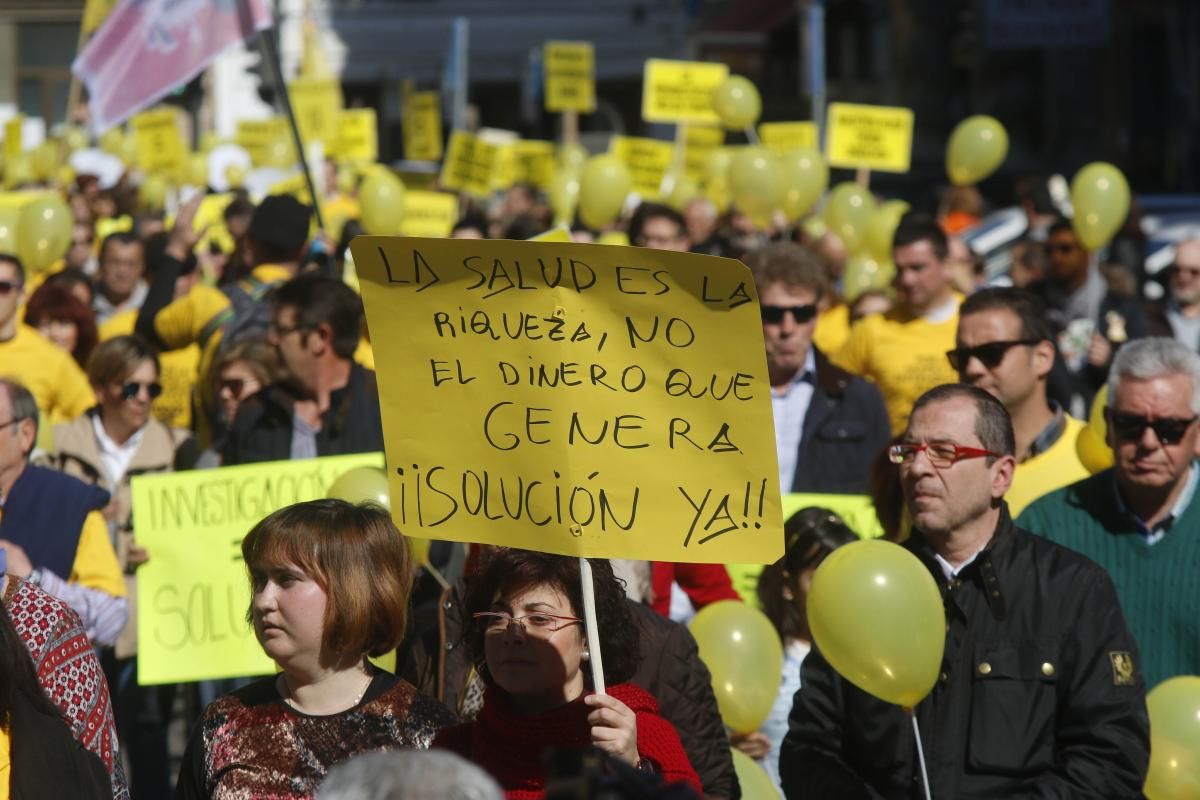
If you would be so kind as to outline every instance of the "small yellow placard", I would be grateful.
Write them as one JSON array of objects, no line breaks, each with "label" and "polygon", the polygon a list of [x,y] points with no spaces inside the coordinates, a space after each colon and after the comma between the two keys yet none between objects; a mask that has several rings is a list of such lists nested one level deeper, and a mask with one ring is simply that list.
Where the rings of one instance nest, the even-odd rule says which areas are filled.
[{"label": "small yellow placard", "polygon": [[686,129],[685,148],[685,174],[699,183],[707,181],[707,158],[715,150],[723,145],[725,140],[725,132],[722,128],[699,126],[690,126]]},{"label": "small yellow placard", "polygon": [[464,131],[454,131],[451,136],[446,157],[443,163],[440,182],[443,187],[464,192],[478,198],[486,198],[491,192],[493,170],[496,166],[500,145],[486,142]]},{"label": "small yellow placard", "polygon": [[405,99],[402,119],[405,159],[417,161],[435,161],[442,158],[442,134],[439,95],[436,91],[410,92]]},{"label": "small yellow placard", "polygon": [[23,125],[25,117],[21,114],[17,114],[4,123],[4,156],[6,163],[11,164],[19,159],[23,151]]},{"label": "small yellow placard", "polygon": [[235,139],[237,144],[245,149],[255,167],[269,167],[288,168],[297,163],[297,157],[287,121],[284,117],[275,117],[265,120],[239,120]]},{"label": "small yellow placard", "polygon": [[181,135],[178,112],[175,108],[165,107],[137,114],[130,120],[134,137],[138,167],[144,171],[175,175],[180,173],[185,165],[188,152]]},{"label": "small yellow placard", "polygon": [[749,269],[736,260],[639,248],[540,241],[469,240],[360,236],[351,244],[376,354],[393,517],[405,535],[519,547],[569,555],[693,562],[772,562],[783,553],[775,443],[757,297]]},{"label": "small yellow placard", "polygon": [[574,111],[588,113],[595,111],[594,50],[591,42],[550,41],[545,43],[543,51],[544,73],[545,109],[551,112]]},{"label": "small yellow placard", "polygon": [[514,156],[514,182],[527,182],[540,188],[549,186],[557,168],[557,161],[554,143],[540,140],[520,140],[512,144]]},{"label": "small yellow placard", "polygon": [[818,148],[817,129],[814,122],[801,122],[787,122],[763,123],[759,125],[759,133],[762,144],[778,154],[784,154],[799,148]]},{"label": "small yellow placard", "polygon": [[718,63],[647,59],[644,70],[642,115],[644,120],[651,122],[682,123],[717,125],[720,121],[712,105],[713,91],[729,76],[728,66]]},{"label": "small yellow placard", "polygon": [[440,192],[409,190],[404,194],[404,214],[400,227],[402,233],[407,236],[442,238],[449,236],[458,218],[458,199],[454,195]]},{"label": "small yellow placard", "polygon": [[609,152],[623,162],[629,170],[634,190],[645,199],[659,199],[664,176],[671,167],[674,149],[672,143],[648,138],[638,137],[615,136],[611,139]]},{"label": "small yellow placard", "polygon": [[832,103],[828,106],[825,155],[831,167],[861,168],[888,172],[905,173],[910,169],[914,115],[911,109],[904,108],[838,103]]},{"label": "small yellow placard", "polygon": [[240,543],[252,527],[268,514],[293,503],[325,497],[332,481],[354,467],[384,465],[380,453],[277,462],[136,477],[132,480],[133,514],[136,541],[150,553],[150,560],[138,568],[138,683],[148,685],[269,674],[275,671],[274,663],[264,654],[245,618],[250,596],[246,568],[241,557]]},{"label": "small yellow placard", "polygon": [[338,115],[342,108],[343,100],[340,82],[334,79],[299,77],[288,83],[289,95],[302,139],[306,147],[309,142],[320,141],[330,148],[336,146],[339,132]]},{"label": "small yellow placard", "polygon": [[339,160],[358,163],[372,163],[378,160],[378,144],[376,114],[373,108],[345,110],[338,113],[338,134],[334,156]]}]

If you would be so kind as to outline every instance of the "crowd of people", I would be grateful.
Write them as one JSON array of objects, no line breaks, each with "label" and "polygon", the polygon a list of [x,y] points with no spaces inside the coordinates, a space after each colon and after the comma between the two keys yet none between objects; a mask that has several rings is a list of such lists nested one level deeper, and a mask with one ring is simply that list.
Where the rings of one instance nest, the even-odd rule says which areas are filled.
[{"label": "crowd of people", "polygon": [[[60,264],[32,275],[14,254],[0,254],[0,550],[4,559],[0,708],[13,796],[212,797],[417,797],[420,786],[466,797],[591,797],[600,785],[628,796],[740,797],[730,746],[759,761],[786,797],[910,797],[921,773],[908,716],[839,676],[812,641],[805,599],[821,560],[858,536],[830,509],[805,508],[785,524],[785,555],[759,575],[756,601],[777,629],[784,653],[777,703],[759,732],[726,730],[695,641],[679,620],[715,600],[739,599],[725,566],[594,560],[597,621],[604,631],[603,682],[592,672],[577,559],[509,549],[435,544],[428,565],[416,564],[386,511],[330,499],[295,505],[266,516],[241,543],[252,595],[248,617],[278,676],[201,686],[140,686],[137,681],[136,571],[155,557],[133,537],[133,476],[384,450],[370,335],[345,257],[358,222],[312,237],[310,208],[290,195],[237,196],[224,212],[232,248],[221,252],[195,223],[202,195],[182,205],[172,219],[82,175],[68,189],[76,233]],[[922,560],[944,595],[947,646],[937,686],[917,708],[934,796],[1139,797],[1150,753],[1145,691],[1168,678],[1200,672],[1200,617],[1192,591],[1200,555],[1193,537],[1200,409],[1200,240],[1179,244],[1161,301],[1142,301],[1142,266],[1088,251],[1036,183],[1026,185],[1028,225],[1007,275],[991,281],[956,234],[963,216],[906,213],[893,234],[891,284],[845,297],[846,251],[835,234],[796,224],[764,228],[699,196],[681,210],[645,201],[615,225],[637,246],[741,258],[758,288],[782,493],[868,495],[885,534]],[[552,227],[549,201],[521,184],[461,215],[453,237],[526,239]],[[1095,465],[1079,447],[1094,398],[1102,390],[1112,466]],[[168,727],[181,715],[192,732],[177,768]],[[397,675],[376,668],[367,657],[397,652]],[[592,242],[601,233],[576,224],[572,238]],[[117,216],[130,220],[126,229],[96,236]]]}]

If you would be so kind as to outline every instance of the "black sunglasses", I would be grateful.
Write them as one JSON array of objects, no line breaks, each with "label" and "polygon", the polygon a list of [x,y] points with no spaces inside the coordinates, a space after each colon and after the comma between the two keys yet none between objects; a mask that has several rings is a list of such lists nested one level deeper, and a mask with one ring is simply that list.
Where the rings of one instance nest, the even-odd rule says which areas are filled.
[{"label": "black sunglasses", "polygon": [[1009,349],[1018,346],[1032,346],[1037,344],[1042,340],[1034,339],[1015,340],[991,342],[973,347],[961,347],[948,351],[946,355],[951,366],[956,372],[961,372],[965,369],[971,358],[977,358],[985,368],[992,369],[999,365],[1004,359]]},{"label": "black sunglasses", "polygon": [[1164,445],[1172,445],[1178,443],[1184,436],[1189,428],[1200,417],[1194,416],[1190,418],[1166,418],[1150,419],[1145,416],[1116,411],[1108,408],[1109,421],[1116,436],[1123,441],[1132,442],[1140,440],[1147,427],[1152,429],[1160,443]]},{"label": "black sunglasses", "polygon": [[0,295],[6,295],[21,288],[21,284],[12,281],[0,280]]},{"label": "black sunglasses", "polygon": [[796,324],[805,324],[813,319],[816,315],[818,310],[816,304],[807,304],[809,305],[789,306],[761,305],[761,312],[762,322],[769,324],[782,324],[785,314],[790,313]]},{"label": "black sunglasses", "polygon": [[157,382],[145,383],[140,383],[135,381],[131,381],[124,384],[121,392],[123,399],[129,400],[137,396],[142,388],[145,388],[151,399],[155,399],[161,395],[163,390],[161,384]]}]

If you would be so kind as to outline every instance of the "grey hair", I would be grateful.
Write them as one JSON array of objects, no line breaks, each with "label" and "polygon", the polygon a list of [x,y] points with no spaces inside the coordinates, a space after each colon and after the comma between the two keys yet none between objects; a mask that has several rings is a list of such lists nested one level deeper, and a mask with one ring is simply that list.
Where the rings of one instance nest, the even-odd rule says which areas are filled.
[{"label": "grey hair", "polygon": [[454,753],[441,750],[403,750],[363,754],[352,758],[330,769],[317,794],[317,800],[503,800],[504,796],[500,786],[488,773]]},{"label": "grey hair", "polygon": [[[39,412],[36,400],[28,388],[21,383],[11,378],[0,377],[0,388],[4,389],[9,399],[10,403],[13,421],[32,420],[34,427],[34,440],[36,444],[39,421]],[[26,453],[22,455],[28,456],[30,454]]]},{"label": "grey hair", "polygon": [[1183,375],[1190,378],[1192,385],[1191,408],[1194,413],[1200,414],[1200,356],[1179,341],[1168,337],[1149,337],[1134,340],[1124,345],[1117,353],[1111,365],[1108,378],[1109,403],[1115,396],[1122,379],[1146,380],[1175,375]]}]

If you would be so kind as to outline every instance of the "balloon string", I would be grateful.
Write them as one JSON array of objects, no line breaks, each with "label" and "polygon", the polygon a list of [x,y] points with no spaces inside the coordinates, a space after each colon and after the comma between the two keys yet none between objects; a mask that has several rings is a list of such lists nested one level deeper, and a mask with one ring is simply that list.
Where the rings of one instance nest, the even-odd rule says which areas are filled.
[{"label": "balloon string", "polygon": [[920,768],[925,800],[931,800],[931,795],[927,770],[920,732],[914,709],[906,709],[910,717],[915,736],[919,765]]},{"label": "balloon string", "polygon": [[753,125],[748,125],[745,129],[745,134],[751,145],[759,145],[761,142],[758,133]]}]

